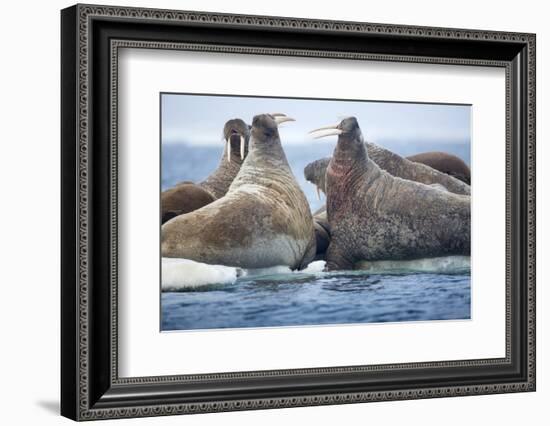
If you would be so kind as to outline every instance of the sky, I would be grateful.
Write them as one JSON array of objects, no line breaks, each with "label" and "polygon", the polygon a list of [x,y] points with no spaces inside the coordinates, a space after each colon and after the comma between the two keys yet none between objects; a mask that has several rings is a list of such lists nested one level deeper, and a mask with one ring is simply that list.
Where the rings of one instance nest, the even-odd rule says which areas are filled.
[{"label": "sky", "polygon": [[225,96],[173,94],[161,94],[162,144],[219,145],[222,138],[222,130],[226,121],[233,118],[242,118],[245,122],[250,123],[254,115],[273,112],[282,112],[295,119],[295,122],[284,123],[280,132],[282,144],[310,144],[312,140],[307,132],[320,126],[337,123],[341,119],[348,116],[357,116],[364,138],[369,141],[382,144],[387,140],[404,143],[421,141],[453,144],[470,142],[471,116],[471,105],[430,104],[363,101],[322,100]]}]

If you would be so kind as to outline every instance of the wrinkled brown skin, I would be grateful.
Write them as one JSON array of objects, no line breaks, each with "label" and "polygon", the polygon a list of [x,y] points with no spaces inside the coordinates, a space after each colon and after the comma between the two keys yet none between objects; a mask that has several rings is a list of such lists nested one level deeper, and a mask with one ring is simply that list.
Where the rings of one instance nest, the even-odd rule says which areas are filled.
[{"label": "wrinkled brown skin", "polygon": [[[429,185],[434,184],[440,184],[450,192],[459,194],[470,195],[470,186],[457,178],[444,173],[424,164],[411,161],[373,143],[367,142],[366,145],[369,158],[373,161],[381,168],[394,176],[422,183]],[[315,161],[307,165],[304,170],[304,175],[306,179],[319,187],[322,191],[326,193],[325,186],[326,188],[325,179],[326,170],[331,158],[327,157]]]},{"label": "wrinkled brown skin", "polygon": [[331,240],[326,254],[328,270],[339,270],[352,269],[359,260],[401,260],[452,255],[470,255],[470,197],[440,190],[420,183],[398,178],[383,170],[369,158],[357,121],[352,117],[342,121],[339,126],[344,132],[338,138],[338,142],[326,172],[327,204],[327,214],[330,227]]},{"label": "wrinkled brown skin", "polygon": [[[364,144],[366,145],[369,156],[373,156],[378,166],[388,171],[395,176],[420,182],[441,190],[447,190],[451,192],[448,188],[453,188],[455,193],[464,194],[469,194],[470,188],[465,184],[436,171],[435,169],[431,170],[429,166],[424,166],[407,160],[388,150],[368,142]],[[316,185],[325,194],[326,182],[326,170],[332,157],[327,157],[309,163],[304,169],[304,177],[310,182]],[[314,215],[314,222],[316,231],[317,247],[316,260],[323,260],[325,257],[325,252],[330,240],[330,227],[325,223],[321,227],[319,223],[327,219],[316,213]],[[440,183],[434,181],[440,181],[446,184]]]},{"label": "wrinkled brown skin", "polygon": [[306,198],[292,173],[280,142],[277,124],[269,114],[254,117],[251,133],[249,154],[225,196],[193,212],[176,217],[162,226],[161,248],[162,256],[184,258],[206,263],[248,268],[262,268],[286,264],[292,269],[303,269],[315,257],[315,237],[312,218]]},{"label": "wrinkled brown skin", "polygon": [[471,176],[470,169],[466,163],[457,156],[443,152],[426,152],[407,157],[408,160],[418,163],[421,163],[439,171],[454,177],[470,185],[471,181]]},{"label": "wrinkled brown skin", "polygon": [[[183,182],[161,193],[161,210],[162,224],[176,216],[194,211],[224,196],[228,190],[233,180],[237,175],[244,160],[241,160],[240,153],[240,137],[242,134],[245,138],[245,159],[248,152],[248,146],[250,135],[249,127],[242,119],[234,119],[227,121],[224,127],[224,149],[218,167],[203,181],[197,184],[190,182]],[[227,138],[230,138],[231,148],[231,161],[227,162]]]},{"label": "wrinkled brown skin", "polygon": [[[316,252],[315,260],[326,260],[326,251],[330,243],[331,234],[326,211],[326,204],[313,213],[313,218],[315,231],[317,251]],[[446,188],[439,184],[431,184],[430,187],[446,192],[448,192]]]}]

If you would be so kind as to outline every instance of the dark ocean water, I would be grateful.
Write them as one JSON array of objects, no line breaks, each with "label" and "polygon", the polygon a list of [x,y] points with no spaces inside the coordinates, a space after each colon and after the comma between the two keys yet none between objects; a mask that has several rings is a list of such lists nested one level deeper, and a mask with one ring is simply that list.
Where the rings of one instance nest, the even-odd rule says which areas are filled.
[{"label": "dark ocean water", "polygon": [[470,319],[470,272],[464,271],[452,274],[428,274],[424,273],[375,275],[350,273],[336,274],[321,273],[311,275],[281,274],[261,277],[239,279],[232,284],[206,286],[190,291],[162,293],[162,331],[178,330],[309,325],[463,319]]},{"label": "dark ocean water", "polygon": [[[199,286],[184,286],[177,291],[163,292],[161,296],[161,330],[183,330],[251,327],[266,327],[381,322],[470,319],[470,268],[461,266],[450,270],[446,268],[440,272],[430,267],[426,273],[423,268],[395,273],[378,272],[374,274],[365,272],[333,273],[283,273],[242,277],[231,283],[220,284],[215,282]],[[193,147],[185,145],[164,145],[162,151],[162,189],[166,189],[182,180],[201,181],[218,165],[223,146]],[[330,144],[284,146],[291,167],[310,204],[312,212],[325,203],[317,199],[314,186],[303,179],[303,168],[311,161],[331,155],[334,147]],[[384,143],[383,146],[405,156],[424,151],[443,150],[457,155],[470,164],[469,144],[423,144],[421,151],[412,144],[398,144]]]}]

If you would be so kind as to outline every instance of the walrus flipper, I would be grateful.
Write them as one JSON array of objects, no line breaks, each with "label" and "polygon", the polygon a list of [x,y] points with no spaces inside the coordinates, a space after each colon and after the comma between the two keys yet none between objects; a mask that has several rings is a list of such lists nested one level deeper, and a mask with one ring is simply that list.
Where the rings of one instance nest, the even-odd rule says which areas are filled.
[{"label": "walrus flipper", "polygon": [[326,252],[326,260],[325,271],[346,270],[353,270],[355,262],[345,255],[345,251],[339,248],[337,244],[332,240]]}]

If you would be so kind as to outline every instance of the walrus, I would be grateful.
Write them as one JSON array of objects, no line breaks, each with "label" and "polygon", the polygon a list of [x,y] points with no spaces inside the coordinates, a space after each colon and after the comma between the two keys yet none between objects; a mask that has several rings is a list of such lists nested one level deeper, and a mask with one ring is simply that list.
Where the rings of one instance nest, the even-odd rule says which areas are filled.
[{"label": "walrus", "polygon": [[[418,165],[388,150],[371,143],[367,142],[365,144],[369,155],[381,168],[386,170],[395,176],[416,181],[427,184],[440,190],[447,191],[451,188],[456,192],[462,194],[469,194],[469,187],[453,178],[448,178],[434,170],[429,170],[431,166],[424,166]],[[325,211],[327,206],[323,206],[320,210],[313,215],[317,244],[316,260],[323,260],[330,241],[330,227],[327,220]],[[320,192],[325,193],[326,183],[326,170],[331,158],[327,157],[309,163],[304,169],[304,175],[307,180],[316,186],[317,196],[320,197]]]},{"label": "walrus", "polygon": [[[470,186],[464,182],[454,177],[433,168],[427,165],[404,158],[395,153],[370,142],[366,142],[366,147],[370,158],[381,168],[385,170],[394,176],[430,185],[437,184],[444,186],[449,192],[468,195],[470,194]],[[326,170],[331,158],[327,157],[309,163],[304,169],[304,175],[307,180],[317,186],[317,190],[326,193],[325,188],[325,176]]]},{"label": "walrus", "polygon": [[182,182],[171,188],[161,193],[161,221],[164,223],[176,216],[191,212],[208,204],[219,198],[223,197],[237,174],[248,152],[248,146],[250,134],[249,127],[242,119],[235,118],[226,122],[223,130],[225,145],[223,153],[218,166],[206,179],[197,184],[188,181]]},{"label": "walrus", "polygon": [[404,260],[452,255],[470,255],[470,197],[445,191],[420,183],[394,176],[377,165],[370,157],[356,117],[343,119],[338,125],[325,127],[311,132],[321,131],[317,137],[338,135],[338,142],[326,171],[327,216],[330,227],[330,242],[326,255],[326,270],[353,269],[357,262],[375,260]]},{"label": "walrus", "polygon": [[185,181],[178,184],[174,187],[162,192],[161,195],[161,219],[163,223],[179,215],[196,210],[216,200],[211,193],[199,185],[189,181]]},{"label": "walrus", "polygon": [[197,210],[174,218],[163,225],[161,233],[161,256],[184,258],[204,263],[249,268],[262,268],[280,265],[285,265],[294,270],[305,268],[315,257],[315,238],[312,217],[308,203],[291,170],[281,144],[278,129],[279,123],[295,120],[280,114],[264,114],[255,116],[252,123],[248,155],[225,196]]},{"label": "walrus", "polygon": [[429,152],[421,153],[406,157],[408,160],[426,165],[436,170],[454,177],[470,185],[471,181],[471,176],[470,169],[466,163],[463,160],[456,156],[445,152],[433,151],[435,152]]},{"label": "walrus", "polygon": [[226,122],[224,126],[224,131],[225,147],[217,169],[213,172],[203,181],[199,185],[207,190],[217,199],[223,197],[227,192],[234,179],[237,175],[248,153],[248,148],[250,136],[250,126],[241,119],[236,118]]}]

